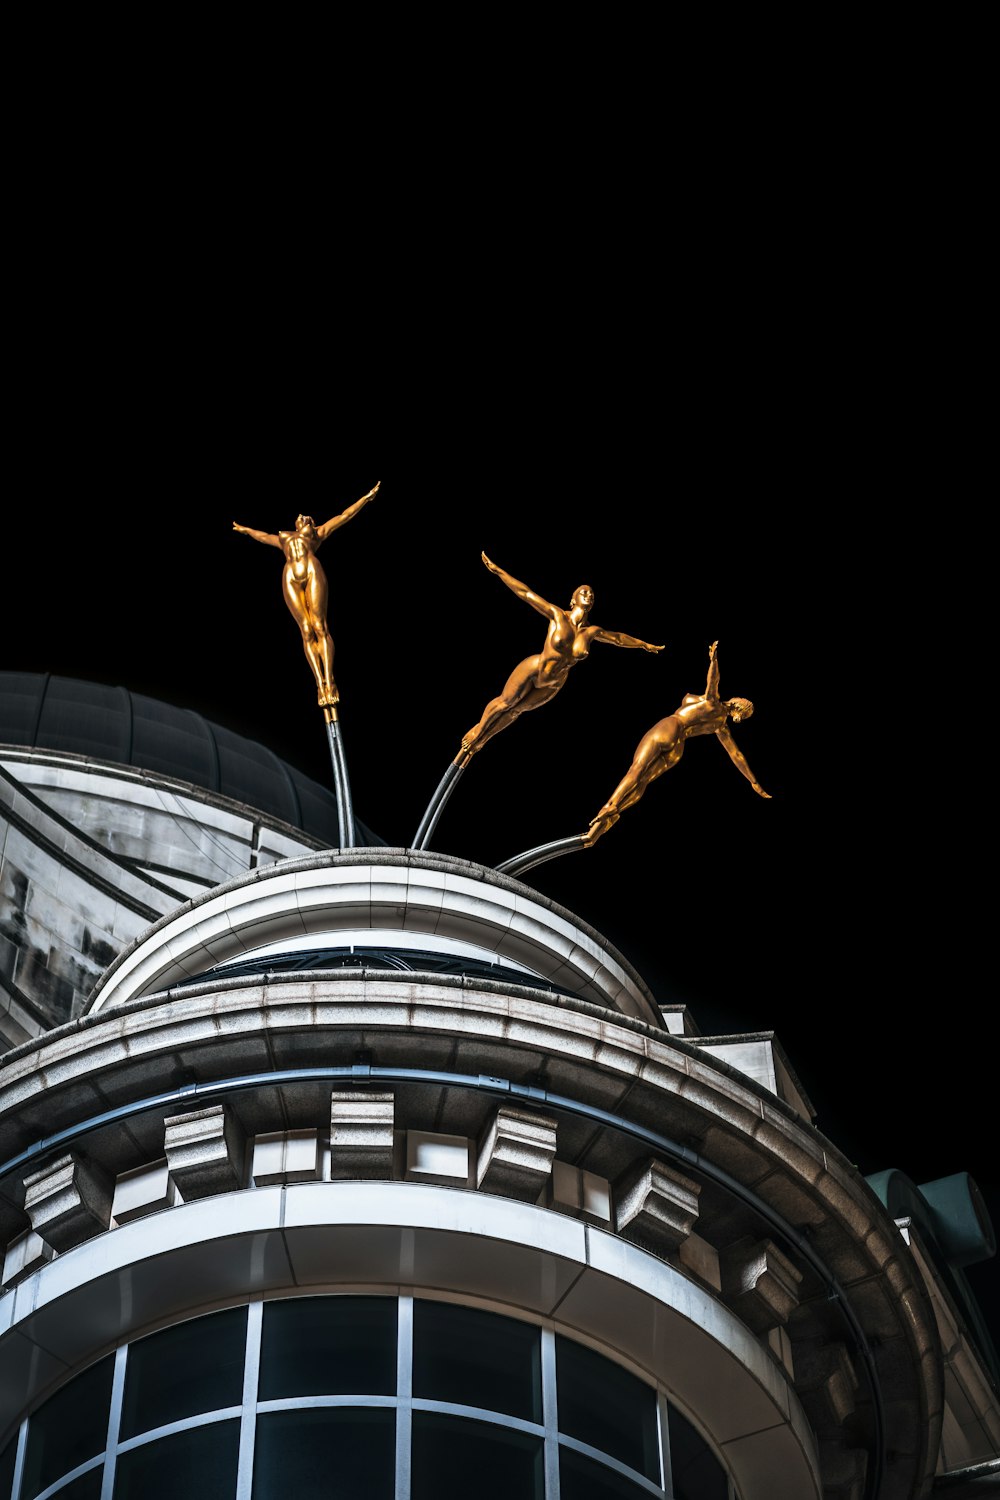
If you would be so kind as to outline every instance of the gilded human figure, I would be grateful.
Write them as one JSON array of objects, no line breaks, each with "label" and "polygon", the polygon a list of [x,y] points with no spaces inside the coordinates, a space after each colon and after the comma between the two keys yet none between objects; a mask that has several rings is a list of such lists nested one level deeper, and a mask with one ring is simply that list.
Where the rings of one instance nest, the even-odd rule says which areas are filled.
[{"label": "gilded human figure", "polygon": [[305,654],[317,684],[319,705],[332,713],[340,699],[333,674],[334,644],[327,625],[328,583],[324,570],[316,555],[320,546],[331,534],[356,516],[378,491],[379,482],[371,490],[343,511],[317,527],[311,515],[297,515],[294,530],[274,534],[233,523],[234,530],[282,551],[286,559],[282,577],[283,598],[300,630]]},{"label": "gilded human figure", "polygon": [[629,769],[605,804],[592,820],[584,837],[588,847],[617,822],[622,812],[636,804],[653,781],[677,764],[689,737],[715,734],[734,763],[760,796],[771,799],[758,783],[730,731],[729,722],[738,723],[749,718],[755,709],[752,701],[737,697],[722,701],[719,695],[718,641],[710,647],[706,686],[703,694],[686,694],[678,709],[652,726],[640,740]]},{"label": "gilded human figure", "polygon": [[548,620],[545,642],[540,652],[524,659],[512,671],[501,693],[487,704],[479,721],[464,736],[454,764],[463,767],[493,737],[521,715],[551,700],[564,684],[571,668],[586,658],[593,642],[598,641],[627,648],[658,652],[665,647],[648,643],[625,633],[607,630],[588,622],[594,602],[594,591],[590,585],[582,584],[574,590],[568,610],[549,602],[489,559],[483,551],[482,561],[510,590]]}]

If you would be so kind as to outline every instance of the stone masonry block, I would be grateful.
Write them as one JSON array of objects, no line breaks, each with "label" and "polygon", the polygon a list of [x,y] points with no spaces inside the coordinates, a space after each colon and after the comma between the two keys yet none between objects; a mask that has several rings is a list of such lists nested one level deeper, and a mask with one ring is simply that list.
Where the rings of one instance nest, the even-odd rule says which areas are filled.
[{"label": "stone masonry block", "polygon": [[238,1189],[243,1186],[245,1150],[245,1137],[242,1127],[227,1105],[223,1104],[167,1118],[165,1122],[165,1152],[170,1178],[186,1202]]},{"label": "stone masonry block", "polygon": [[261,1134],[254,1137],[252,1164],[252,1177],[257,1187],[279,1184],[318,1180],[321,1173],[321,1160],[317,1130],[294,1130]]},{"label": "stone masonry block", "polygon": [[57,1253],[64,1252],[110,1226],[113,1184],[107,1173],[85,1158],[71,1153],[25,1178],[25,1209],[34,1232]]},{"label": "stone masonry block", "polygon": [[117,1226],[146,1215],[175,1205],[178,1197],[176,1184],[170,1175],[166,1160],[148,1164],[122,1174],[116,1180],[112,1209],[113,1219]]},{"label": "stone masonry block", "polygon": [[798,1304],[798,1290],[803,1277],[789,1259],[770,1240],[755,1240],[748,1237],[733,1244],[720,1255],[723,1299],[732,1310],[758,1334],[764,1334],[773,1328],[786,1323]]},{"label": "stone masonry block", "polygon": [[580,1169],[571,1164],[555,1159],[552,1164],[552,1175],[545,1181],[541,1200],[545,1207],[606,1228],[611,1222],[611,1185],[607,1179],[597,1174]]},{"label": "stone masonry block", "polygon": [[680,1245],[676,1253],[676,1261],[683,1270],[716,1293],[721,1293],[721,1278],[718,1251],[696,1233],[692,1232]]},{"label": "stone masonry block", "polygon": [[477,1185],[482,1191],[528,1202],[536,1202],[551,1172],[556,1150],[556,1124],[546,1117],[502,1105],[497,1110],[481,1141],[477,1165]]},{"label": "stone masonry block", "polygon": [[332,1180],[391,1180],[393,1176],[394,1114],[394,1096],[392,1092],[378,1093],[351,1090],[331,1093],[330,1173]]},{"label": "stone masonry block", "polygon": [[639,1161],[621,1177],[615,1185],[616,1225],[619,1234],[660,1256],[674,1254],[691,1233],[698,1217],[699,1185],[654,1158]]},{"label": "stone masonry block", "polygon": [[11,1286],[48,1262],[52,1257],[52,1249],[33,1230],[28,1230],[9,1243],[5,1252],[1,1284],[5,1288]]},{"label": "stone masonry block", "polygon": [[861,1500],[864,1493],[868,1462],[865,1450],[850,1447],[846,1444],[822,1443],[818,1446],[824,1486],[824,1500],[829,1496],[831,1500]]},{"label": "stone masonry block", "polygon": [[842,1426],[855,1409],[858,1378],[845,1344],[837,1342],[817,1346],[801,1345],[796,1348],[796,1388],[816,1426]]}]

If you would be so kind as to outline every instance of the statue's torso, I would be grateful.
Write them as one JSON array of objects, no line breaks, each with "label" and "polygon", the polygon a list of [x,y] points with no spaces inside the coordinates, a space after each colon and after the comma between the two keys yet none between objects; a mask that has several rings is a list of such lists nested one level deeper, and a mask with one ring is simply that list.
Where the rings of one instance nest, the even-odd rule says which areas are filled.
[{"label": "statue's torso", "polygon": [[714,733],[725,725],[727,714],[726,706],[718,700],[710,700],[702,694],[686,694],[676,714],[684,726],[687,734],[692,735]]},{"label": "statue's torso", "polygon": [[315,548],[315,543],[309,533],[296,532],[280,532],[280,538],[286,558],[291,567],[292,577],[297,581],[303,581],[308,577],[311,561]]}]

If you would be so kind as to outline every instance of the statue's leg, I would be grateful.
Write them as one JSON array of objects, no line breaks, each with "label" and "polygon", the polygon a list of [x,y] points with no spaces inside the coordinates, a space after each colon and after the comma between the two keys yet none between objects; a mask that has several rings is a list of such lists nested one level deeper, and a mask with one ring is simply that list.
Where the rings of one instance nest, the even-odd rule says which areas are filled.
[{"label": "statue's leg", "polygon": [[313,557],[304,594],[304,602],[314,642],[315,668],[321,706],[334,706],[340,701],[333,673],[334,645],[327,623],[328,586],[325,573],[318,561]]},{"label": "statue's leg", "polygon": [[336,706],[340,699],[333,673],[333,663],[334,647],[330,633],[326,631],[322,634],[316,633],[313,638],[313,647],[314,669],[319,690],[318,699],[321,706]]},{"label": "statue's leg", "polygon": [[651,729],[640,743],[629,772],[612,798],[619,813],[636,804],[654,781],[677,764],[683,753],[685,740],[682,729],[675,719],[670,718]]},{"label": "statue's leg", "polygon": [[314,627],[303,587],[291,580],[289,570],[286,568],[283,578],[283,594],[286,604],[300,631],[305,655],[316,682],[319,694],[319,702],[323,701],[324,682],[322,661],[318,654]]},{"label": "statue's leg", "polygon": [[539,706],[553,696],[562,684],[561,680],[543,687],[536,686],[534,680],[541,659],[536,656],[523,661],[510,676],[501,694],[488,703],[478,723],[463,737],[460,754],[468,757],[480,750],[490,739],[514,722],[521,714]]},{"label": "statue's leg", "polygon": [[658,724],[640,741],[628,770],[602,808],[591,822],[587,837],[589,842],[593,842],[617,822],[621,814],[641,800],[648,786],[679,759],[683,749],[683,740],[678,737],[673,726],[664,731],[662,724]]},{"label": "statue's leg", "polygon": [[461,753],[471,755],[480,749],[484,743],[515,720],[520,710],[511,707],[504,698],[495,698],[487,705],[479,721],[463,738],[461,744]]}]

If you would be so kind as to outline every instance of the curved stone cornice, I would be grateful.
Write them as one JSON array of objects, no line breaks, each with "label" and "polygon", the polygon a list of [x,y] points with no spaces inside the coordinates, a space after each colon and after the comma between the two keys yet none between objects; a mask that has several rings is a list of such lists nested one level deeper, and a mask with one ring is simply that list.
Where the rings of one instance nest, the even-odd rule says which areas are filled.
[{"label": "curved stone cornice", "polygon": [[281,862],[216,888],[155,923],[116,958],[97,983],[88,1010],[122,1005],[202,973],[220,962],[269,944],[322,932],[374,929],[427,934],[474,944],[588,1000],[655,1024],[660,1020],[651,993],[636,971],[601,935],[565,909],[499,872],[444,856],[394,849],[337,854],[329,853]]}]

